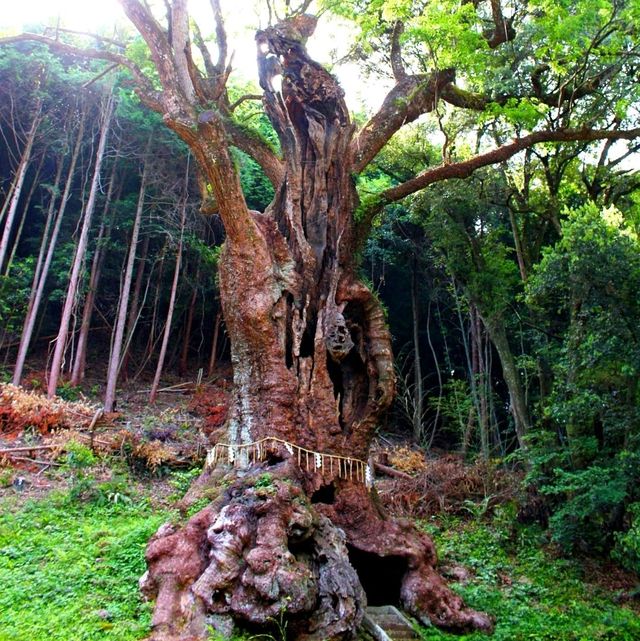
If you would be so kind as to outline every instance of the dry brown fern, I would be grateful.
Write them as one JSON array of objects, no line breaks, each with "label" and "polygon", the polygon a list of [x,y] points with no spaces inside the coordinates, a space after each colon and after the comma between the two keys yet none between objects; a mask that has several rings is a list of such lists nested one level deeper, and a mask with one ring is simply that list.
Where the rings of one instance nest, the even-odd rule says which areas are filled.
[{"label": "dry brown fern", "polygon": [[90,424],[98,408],[86,402],[70,402],[57,397],[49,399],[39,393],[9,384],[0,383],[0,433],[7,437],[16,437],[26,430],[31,430],[42,435],[49,434],[59,429],[80,429]]}]

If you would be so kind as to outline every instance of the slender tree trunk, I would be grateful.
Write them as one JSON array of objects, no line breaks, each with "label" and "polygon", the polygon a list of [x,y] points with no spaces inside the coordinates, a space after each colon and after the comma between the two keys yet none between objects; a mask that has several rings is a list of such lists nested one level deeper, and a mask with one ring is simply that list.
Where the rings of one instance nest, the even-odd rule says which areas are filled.
[{"label": "slender tree trunk", "polygon": [[36,137],[37,131],[40,125],[42,118],[42,102],[40,99],[36,106],[31,128],[30,128],[20,162],[17,170],[3,233],[0,239],[0,272],[2,271],[10,241],[11,234],[14,220],[16,214],[26,175],[31,159],[32,152]]},{"label": "slender tree trunk", "polygon": [[96,294],[106,253],[106,249],[102,246],[103,240],[108,240],[110,236],[112,220],[106,222],[113,195],[116,170],[116,162],[114,162],[102,214],[101,223],[96,241],[96,245],[92,263],[88,289],[85,298],[82,318],[71,377],[71,384],[77,386],[84,380],[88,339],[95,302]]},{"label": "slender tree trunk", "polygon": [[438,398],[436,408],[436,414],[433,421],[433,426],[429,440],[427,449],[430,449],[436,434],[440,417],[441,411],[443,392],[443,386],[442,375],[438,361],[437,354],[433,344],[431,332],[431,317],[432,301],[429,300],[427,315],[427,321],[426,326],[428,343],[431,353],[438,381]]},{"label": "slender tree trunk", "polygon": [[169,303],[160,352],[152,385],[149,400],[150,403],[155,403],[157,396],[167,351],[176,299],[183,251],[183,236],[186,219],[187,202],[186,183],[185,184],[185,195],[181,207],[181,214],[180,235],[172,284]]},{"label": "slender tree trunk", "polygon": [[222,318],[222,315],[220,311],[218,311],[215,317],[214,327],[211,350],[208,368],[208,376],[211,377],[215,370],[217,359],[217,351],[219,335],[220,326]]},{"label": "slender tree trunk", "polygon": [[198,266],[195,277],[195,283],[189,305],[180,360],[179,365],[179,372],[182,377],[186,374],[188,366],[188,360],[194,316],[195,308],[197,300],[198,289],[197,285],[199,280],[200,272],[200,267]]},{"label": "slender tree trunk", "polygon": [[52,224],[57,218],[55,214],[55,208],[61,180],[64,167],[64,159],[58,159],[56,174],[48,208],[39,251],[34,271],[33,283],[31,289],[27,317],[32,308],[34,301],[36,289],[41,277],[44,262],[48,247],[50,247],[49,237],[49,233]]},{"label": "slender tree trunk", "polygon": [[527,264],[523,251],[522,244],[521,234],[517,224],[513,210],[509,206],[508,210],[509,214],[509,218],[513,236],[517,259],[522,282],[526,282],[528,273]]},{"label": "slender tree trunk", "polygon": [[150,241],[150,237],[148,234],[144,239],[138,262],[138,266],[131,302],[129,320],[127,326],[127,334],[130,335],[135,331],[135,322],[137,318],[141,292],[143,283],[147,257]]},{"label": "slender tree trunk", "polygon": [[530,424],[528,411],[525,399],[525,394],[521,383],[519,374],[502,319],[487,316],[481,316],[491,340],[497,351],[503,371],[503,376],[509,392],[510,402],[510,410],[513,416],[518,444],[524,452],[527,448],[525,439],[530,429]]},{"label": "slender tree trunk", "polygon": [[117,320],[114,329],[114,337],[108,367],[104,406],[105,412],[112,412],[114,407],[118,376],[120,371],[123,340],[126,327],[130,293],[137,250],[138,241],[146,192],[149,161],[149,150],[150,144],[148,144],[144,159],[144,166],[142,174],[138,201],[122,289],[119,303]]},{"label": "slender tree trunk", "polygon": [[[144,370],[148,362],[153,355],[154,350],[159,340],[156,336],[157,314],[161,289],[163,267],[167,242],[166,240],[159,256],[153,263],[149,273],[143,299],[143,306],[153,282],[155,283],[155,292],[153,304],[151,305],[152,311],[152,317],[148,324],[147,339],[142,356],[139,360],[138,366],[131,380],[135,381]],[[154,282],[154,276],[156,276],[156,265],[159,265],[158,270],[159,274]],[[128,343],[126,347],[128,350]]]},{"label": "slender tree trunk", "polygon": [[470,320],[474,368],[473,374],[476,380],[476,387],[478,392],[479,418],[478,424],[482,457],[487,461],[489,457],[489,425],[488,406],[486,384],[486,368],[484,356],[484,350],[483,331],[480,316],[475,305],[471,305],[470,314]]},{"label": "slender tree trunk", "polygon": [[138,262],[138,266],[131,301],[126,331],[123,352],[124,352],[122,370],[125,380],[128,376],[128,365],[131,352],[131,345],[139,317],[140,298],[143,283],[147,257],[150,241],[150,235],[146,235],[144,239]]},{"label": "slender tree trunk", "polygon": [[[79,156],[83,141],[86,115],[86,109],[82,109],[75,144],[72,154],[64,189],[50,239],[47,246],[47,226],[45,226],[42,249],[46,248],[46,255],[42,264],[40,254],[36,266],[32,288],[26,316],[21,337],[12,381],[14,385],[19,385],[21,380],[28,351],[31,341],[47,278],[57,242],[63,218],[70,195],[76,166]],[[47,218],[48,224],[53,214],[53,208],[56,201],[52,198]],[[60,172],[64,163],[60,159]]]},{"label": "slender tree trunk", "polygon": [[0,225],[5,218],[8,209],[11,203],[16,181],[17,175],[16,173],[13,179],[10,184],[1,209],[0,210]]},{"label": "slender tree trunk", "polygon": [[112,115],[114,107],[114,95],[110,94],[103,112],[100,130],[100,136],[96,154],[92,182],[83,217],[83,224],[77,246],[57,337],[55,341],[55,348],[49,375],[47,392],[49,399],[55,395],[62,367],[71,317],[77,292],[88,241],[92,218],[99,189],[101,169]]},{"label": "slender tree trunk", "polygon": [[168,241],[166,241],[160,253],[159,265],[152,310],[152,315],[149,327],[148,338],[145,348],[144,357],[140,366],[134,376],[134,380],[138,377],[153,354],[157,340],[157,331],[159,303],[164,271],[165,257]]},{"label": "slender tree trunk", "polygon": [[[456,283],[452,280],[452,288],[454,299],[456,303],[456,308],[466,359],[472,406],[469,412],[466,426],[463,432],[462,445],[463,454],[466,454],[469,446],[474,425],[480,422],[481,413],[476,375],[477,367],[477,352],[474,348],[474,345],[469,345],[469,338],[463,317]],[[473,324],[470,316],[470,329]]]},{"label": "slender tree trunk", "polygon": [[423,429],[422,422],[424,413],[423,408],[424,397],[419,332],[419,314],[418,293],[417,276],[418,264],[417,257],[414,255],[412,259],[411,276],[411,295],[414,365],[414,398],[412,424],[413,424],[413,438],[419,444],[423,435]]},{"label": "slender tree trunk", "polygon": [[45,150],[42,150],[40,161],[34,175],[33,180],[22,210],[22,214],[17,232],[16,232],[11,251],[5,269],[5,276],[9,275],[15,256],[18,247],[21,239],[25,223],[27,219],[30,205],[35,191],[39,185],[40,175],[45,159]]}]

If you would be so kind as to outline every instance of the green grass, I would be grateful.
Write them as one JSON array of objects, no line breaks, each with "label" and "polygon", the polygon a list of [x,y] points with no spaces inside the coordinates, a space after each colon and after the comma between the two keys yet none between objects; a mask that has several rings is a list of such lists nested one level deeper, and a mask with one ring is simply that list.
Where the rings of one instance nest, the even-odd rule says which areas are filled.
[{"label": "green grass", "polygon": [[[153,509],[149,500],[138,496],[113,504],[113,492],[110,500],[76,501],[69,492],[22,504],[7,498],[0,500],[0,641],[126,641],[142,639],[149,633],[151,607],[140,599],[137,582],[145,569],[143,554],[147,542],[158,526],[171,515],[165,510]],[[491,522],[447,518],[421,522],[421,526],[434,538],[443,564],[461,563],[474,573],[467,585],[452,584],[470,606],[496,616],[497,626],[492,638],[479,633],[459,636],[449,635],[432,628],[422,630],[424,641],[632,641],[640,639],[640,617],[630,609],[613,602],[615,595],[583,581],[579,562],[555,558],[546,551],[542,534],[537,528],[513,526],[513,514],[506,509]],[[178,475],[172,484],[188,480]]]},{"label": "green grass", "polygon": [[0,641],[125,641],[142,638],[149,630],[151,607],[141,601],[137,581],[145,570],[144,551],[147,541],[167,515],[153,510],[148,500],[103,505],[71,501],[68,495],[55,495],[19,506],[7,499],[0,502]]},{"label": "green grass", "polygon": [[[640,639],[640,618],[636,612],[614,602],[615,594],[583,581],[580,562],[554,557],[545,550],[543,533],[536,527],[513,526],[511,521],[498,518],[492,522],[451,520],[423,522],[424,529],[434,538],[442,564],[459,563],[473,571],[473,578],[464,585],[451,584],[470,607],[488,612],[496,618],[496,629],[490,641],[635,641]],[[434,628],[422,630],[423,640],[440,641],[458,639],[462,641],[486,641],[489,637],[480,633],[457,636],[443,633]]]}]

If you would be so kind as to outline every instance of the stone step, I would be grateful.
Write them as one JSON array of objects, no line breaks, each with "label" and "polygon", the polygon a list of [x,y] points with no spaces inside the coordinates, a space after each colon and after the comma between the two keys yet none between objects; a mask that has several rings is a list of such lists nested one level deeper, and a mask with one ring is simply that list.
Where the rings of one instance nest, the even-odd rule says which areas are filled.
[{"label": "stone step", "polygon": [[408,618],[395,607],[390,606],[379,606],[367,608],[363,621],[364,628],[378,641],[413,641],[419,638],[412,626]]}]

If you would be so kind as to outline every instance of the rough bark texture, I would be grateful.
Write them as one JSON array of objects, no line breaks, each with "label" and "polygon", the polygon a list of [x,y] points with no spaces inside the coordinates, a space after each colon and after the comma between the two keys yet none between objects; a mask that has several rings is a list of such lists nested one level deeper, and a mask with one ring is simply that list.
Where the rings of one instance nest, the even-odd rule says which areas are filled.
[{"label": "rough bark texture", "polygon": [[[303,43],[316,26],[314,17],[300,16],[256,34],[265,108],[280,138],[286,170],[272,205],[264,213],[249,212],[218,189],[226,159],[212,154],[220,124],[215,111],[198,115],[199,139],[178,123],[169,123],[188,140],[215,192],[228,235],[220,265],[220,291],[226,326],[232,343],[234,392],[225,442],[238,446],[272,436],[316,452],[366,459],[376,423],[394,395],[394,377],[390,338],[380,304],[355,275],[353,217],[357,202],[350,161],[353,127],[337,80],[308,57]],[[302,465],[289,447],[275,443],[262,462],[235,461],[236,468],[222,465],[201,478],[198,485],[204,496],[225,485],[228,489],[181,528],[164,525],[150,542],[147,555],[149,569],[142,581],[143,592],[156,600],[152,639],[160,641],[206,638],[207,623],[227,630],[232,620],[250,626],[268,626],[284,616],[292,639],[340,639],[354,636],[367,601],[397,603],[422,620],[453,629],[491,628],[488,616],[469,610],[446,586],[435,570],[436,556],[432,542],[409,524],[386,519],[362,479],[344,478],[326,467]],[[227,195],[235,184],[225,184]]]}]

